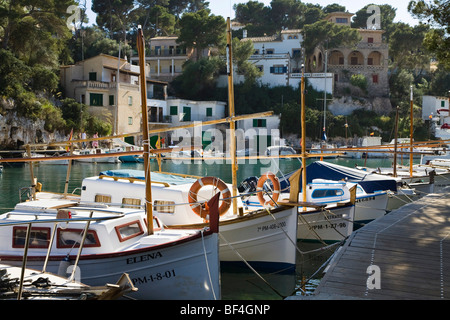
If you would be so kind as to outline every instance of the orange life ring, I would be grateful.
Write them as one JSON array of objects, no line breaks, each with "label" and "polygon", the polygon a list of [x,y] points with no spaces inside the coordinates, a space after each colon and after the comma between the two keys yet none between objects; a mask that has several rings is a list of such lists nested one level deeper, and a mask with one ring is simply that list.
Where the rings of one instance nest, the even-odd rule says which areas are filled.
[{"label": "orange life ring", "polygon": [[[280,183],[278,178],[271,172],[267,172],[259,178],[257,185],[256,191],[258,192],[257,195],[259,201],[261,205],[265,206],[269,203],[270,205],[274,206],[279,197],[281,186],[280,188]],[[263,189],[264,184],[267,180],[271,181],[273,186],[272,195],[272,199],[274,200],[268,200],[267,202],[264,198]]]},{"label": "orange life ring", "polygon": [[219,178],[213,177],[203,177],[194,182],[191,187],[188,194],[188,199],[191,209],[198,215],[205,220],[209,220],[209,208],[206,203],[197,203],[197,197],[198,193],[201,188],[207,185],[211,185],[218,188],[220,191],[224,200],[219,208],[219,214],[222,215],[227,212],[230,207],[231,203],[231,193],[224,181]]}]

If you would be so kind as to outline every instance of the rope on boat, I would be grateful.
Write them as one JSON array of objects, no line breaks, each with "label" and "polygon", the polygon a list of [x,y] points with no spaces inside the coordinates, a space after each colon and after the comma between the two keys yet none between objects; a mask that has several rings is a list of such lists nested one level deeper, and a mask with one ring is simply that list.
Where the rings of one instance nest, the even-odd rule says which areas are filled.
[{"label": "rope on boat", "polygon": [[201,230],[201,235],[203,248],[205,260],[209,280],[211,288],[213,294],[214,300],[217,300],[217,298],[216,294],[214,290],[214,286],[212,282],[211,274],[207,257],[206,249],[204,241],[204,233],[203,235],[204,229]]},{"label": "rope on boat", "polygon": [[278,295],[283,299],[287,297],[283,295],[279,292],[266,280],[249,264],[235,248],[226,240],[222,234],[222,233],[219,232],[219,235],[226,243],[238,256],[249,268],[252,272],[253,272],[266,284]]},{"label": "rope on boat", "polygon": [[[315,277],[320,270],[321,270],[331,261],[338,251],[339,250],[335,250],[330,256],[314,273],[307,279],[303,282],[302,280],[302,286],[304,286]],[[342,245],[345,240],[345,239],[340,242],[335,243],[327,247],[329,247],[337,245]],[[299,288],[298,288],[302,293],[306,295],[306,293],[301,287]],[[324,250],[329,248],[325,247],[323,248],[319,248],[319,250]],[[294,290],[292,294],[290,295],[292,295],[298,290]]]}]

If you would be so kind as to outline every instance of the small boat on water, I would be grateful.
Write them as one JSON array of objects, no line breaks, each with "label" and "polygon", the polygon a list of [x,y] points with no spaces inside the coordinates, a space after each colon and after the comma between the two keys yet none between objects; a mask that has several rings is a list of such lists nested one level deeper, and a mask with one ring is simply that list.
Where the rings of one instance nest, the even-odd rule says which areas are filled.
[{"label": "small boat on water", "polygon": [[[40,225],[31,227],[31,238],[28,253],[27,267],[41,270],[46,261],[46,256],[50,247],[51,253],[48,258],[47,271],[57,274],[66,271],[70,266],[76,264],[79,269],[80,281],[92,286],[96,286],[114,282],[124,272],[128,273],[133,285],[137,287],[138,291],[130,293],[130,297],[137,299],[220,299],[220,285],[218,251],[218,227],[191,229],[165,229],[160,219],[152,218],[154,233],[149,235],[147,224],[147,215],[144,210],[132,208],[115,208],[100,204],[79,206],[74,198],[68,199],[56,195],[52,197],[47,197],[17,204],[13,211],[0,215],[0,223],[16,225],[0,227],[0,238],[9,240],[0,242],[0,258],[2,262],[12,266],[21,266],[23,258],[22,253],[24,249],[28,222]],[[55,218],[63,210],[71,215],[70,223],[46,223],[49,218]],[[211,212],[211,224],[219,219],[212,214],[217,203],[210,202]],[[82,253],[77,257],[77,250]],[[17,226],[20,222],[25,226]]]},{"label": "small boat on water", "polygon": [[113,283],[100,286],[89,286],[79,282],[71,280],[67,278],[50,273],[27,268],[23,271],[21,267],[16,267],[4,264],[0,264],[0,300],[98,300],[115,300],[121,298],[125,294],[137,290],[131,283],[127,275],[124,273],[117,283]]},{"label": "small boat on water", "polygon": [[[313,179],[307,186],[307,202],[326,205],[327,210],[332,210],[328,216],[324,216],[320,219],[316,217],[315,221],[320,222],[320,227],[316,227],[318,236],[326,241],[338,241],[342,235],[348,236],[352,231],[369,222],[385,215],[387,210],[388,192],[384,191],[376,191],[372,193],[367,193],[360,185],[343,181],[335,181],[323,179]],[[343,212],[337,213],[334,211],[345,211],[338,208],[346,201],[351,201],[351,188],[356,188],[354,215],[350,212]],[[287,198],[290,186],[287,177],[279,177],[281,192],[280,198]],[[255,207],[261,207],[262,205],[255,195],[243,199],[244,206]],[[257,178],[253,177],[243,183],[243,185],[253,185],[253,187],[241,187],[241,190],[248,193],[256,190]],[[302,232],[302,219],[299,219],[299,224],[298,239],[305,239],[305,232]],[[326,231],[334,225],[336,229],[334,234]],[[309,212],[303,212],[299,207],[299,214],[307,215]],[[320,232],[327,232],[327,236]],[[301,198],[301,192],[299,197]]]},{"label": "small boat on water", "polygon": [[[242,201],[238,198],[238,214],[233,213],[230,200],[225,197],[220,199],[229,205],[222,205],[220,209],[220,261],[226,265],[233,264],[241,264],[244,260],[254,266],[258,266],[262,270],[270,270],[295,269],[296,248],[291,241],[296,239],[297,230],[296,225],[297,214],[295,209],[284,207],[244,211]],[[201,202],[215,193],[215,189],[220,189],[225,194],[231,187],[218,178],[210,177],[197,178],[182,177],[177,175],[152,172],[152,193],[154,213],[169,228],[190,228],[203,226],[208,219],[205,214],[204,206],[196,206],[196,201],[192,201],[191,195],[195,195],[196,199]],[[85,178],[82,183],[82,189],[80,203],[93,203],[104,202],[105,204],[121,206],[126,202],[132,202],[138,206],[144,203],[144,172],[139,170],[107,170],[94,177]],[[205,186],[198,189],[200,183]]]},{"label": "small boat on water", "polygon": [[[67,211],[61,210],[53,217],[41,220],[34,219],[31,221],[20,220],[16,222],[9,220],[0,224],[0,230],[5,231],[9,228],[13,227],[18,233],[22,233],[23,238],[12,240],[22,243],[18,246],[23,248],[21,267],[0,263],[0,300],[22,299],[33,300],[49,299],[68,300],[108,300],[120,298],[125,294],[137,290],[134,286],[126,273],[122,274],[116,284],[107,284],[103,286],[98,286],[92,287],[75,280],[75,272],[77,267],[77,263],[72,266],[74,271],[67,276],[53,274],[46,271],[52,247],[51,245],[48,246],[43,267],[39,270],[27,268],[28,254],[29,247],[35,247],[39,241],[44,241],[36,238],[36,230],[43,230],[38,227],[33,230],[32,223],[54,223],[54,229],[53,236],[55,235],[57,223],[66,223],[70,221],[70,216]],[[25,227],[25,236],[22,232]],[[80,249],[76,261],[78,261]]]},{"label": "small boat on water", "polygon": [[[120,163],[120,159],[116,156],[112,156],[110,157],[84,157],[76,158],[75,161],[87,163]],[[108,149],[96,148],[85,148],[87,149],[74,150],[73,153],[75,155],[81,155],[85,156],[103,154],[111,153],[112,152]]]}]

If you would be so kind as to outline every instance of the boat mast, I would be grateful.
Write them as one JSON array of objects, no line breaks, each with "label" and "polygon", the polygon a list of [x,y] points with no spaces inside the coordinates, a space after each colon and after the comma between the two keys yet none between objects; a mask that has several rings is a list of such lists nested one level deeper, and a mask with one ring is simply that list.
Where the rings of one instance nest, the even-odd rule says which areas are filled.
[{"label": "boat mast", "polygon": [[323,133],[322,140],[323,140],[325,144],[327,139],[326,134],[326,123],[327,97],[327,86],[326,88],[327,80],[327,66],[328,54],[328,50],[325,50],[325,67],[324,86],[324,104],[323,123]]},{"label": "boat mast", "polygon": [[[303,202],[306,202],[307,198],[306,193],[306,157],[307,159],[306,150],[306,127],[305,122],[306,124],[305,111],[305,85],[304,68],[304,64],[302,64],[301,88],[301,148],[302,170],[302,188]],[[303,208],[306,210],[306,207]]]},{"label": "boat mast", "polygon": [[[228,93],[229,115],[231,118],[235,117],[234,102],[234,92],[233,75],[232,52],[232,45],[231,26],[230,17],[227,17],[227,63],[228,85]],[[230,121],[230,152],[232,164],[232,186],[233,208],[233,214],[237,214],[237,173],[236,150],[235,127],[235,121]]]},{"label": "boat mast", "polygon": [[410,169],[410,177],[414,176],[413,175],[413,87],[411,84],[410,89],[411,89],[410,100],[410,155],[409,159],[410,165],[409,171]]},{"label": "boat mast", "polygon": [[144,153],[144,166],[146,187],[145,208],[147,215],[147,223],[148,235],[153,234],[153,223],[152,202],[151,187],[150,166],[149,155],[150,157],[149,142],[148,114],[147,105],[146,87],[145,64],[145,50],[143,32],[140,25],[138,28],[137,45],[138,53],[139,57],[140,75],[141,106],[142,110],[143,139]]},{"label": "boat mast", "polygon": [[395,126],[395,133],[394,148],[394,152],[393,171],[393,176],[396,177],[397,177],[397,147],[398,129],[398,124],[399,112],[399,108],[398,105],[396,109]]}]

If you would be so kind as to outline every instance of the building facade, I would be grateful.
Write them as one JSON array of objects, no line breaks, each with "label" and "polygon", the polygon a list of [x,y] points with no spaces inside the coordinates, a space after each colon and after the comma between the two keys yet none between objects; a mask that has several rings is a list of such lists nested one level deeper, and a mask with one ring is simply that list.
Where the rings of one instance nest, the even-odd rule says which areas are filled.
[{"label": "building facade", "polygon": [[[256,37],[246,37],[246,30],[243,30],[244,38],[240,41],[252,41],[254,48],[254,53],[248,60],[258,68],[262,72],[262,76],[258,79],[260,83],[272,87],[289,85],[293,87],[298,87],[301,81],[302,71],[302,49],[301,44],[303,40],[300,28],[299,29],[283,30],[278,34],[272,36]],[[333,88],[333,75],[329,73],[326,74],[322,71],[315,73],[309,72],[304,74],[312,86],[317,90],[323,91],[324,86],[328,92],[332,94]]]},{"label": "building facade", "polygon": [[74,99],[78,102],[88,105],[88,109],[90,113],[113,124],[113,133],[128,133],[141,131],[141,100],[139,88],[139,67],[131,65],[126,60],[103,54],[79,62],[74,65],[64,66],[60,67],[60,80],[63,87],[65,96]]},{"label": "building facade", "polygon": [[[170,81],[182,74],[183,64],[188,60],[197,60],[197,57],[202,56],[209,56],[210,52],[210,49],[205,49],[197,55],[197,50],[190,48],[185,48],[177,42],[178,36],[159,36],[150,39],[146,52],[146,58],[145,56],[146,63],[149,67],[149,75],[153,80]],[[137,62],[138,58],[133,56],[132,63]]]},{"label": "building facade", "polygon": [[[388,68],[388,44],[384,43],[382,36],[385,31],[376,29],[358,29],[362,40],[354,47],[349,47],[343,46],[335,48],[316,48],[315,52],[307,58],[307,69],[311,72],[323,72],[325,69],[325,59],[327,59],[327,71],[333,74],[333,77],[336,93],[345,95],[349,90],[350,79],[353,74],[361,74],[366,78],[367,86],[367,92],[369,96],[389,97]],[[351,18],[354,14],[346,12],[332,12],[325,19],[330,22],[347,26],[351,26]]]}]

